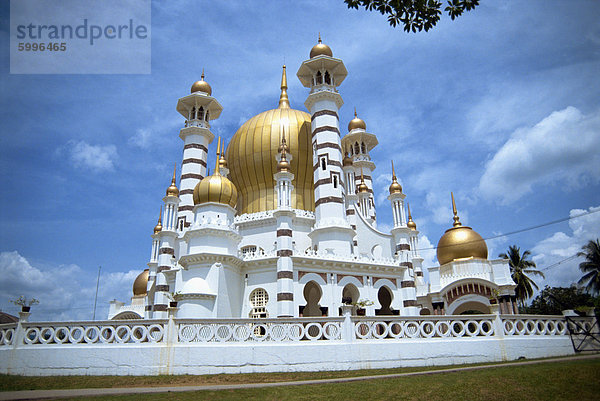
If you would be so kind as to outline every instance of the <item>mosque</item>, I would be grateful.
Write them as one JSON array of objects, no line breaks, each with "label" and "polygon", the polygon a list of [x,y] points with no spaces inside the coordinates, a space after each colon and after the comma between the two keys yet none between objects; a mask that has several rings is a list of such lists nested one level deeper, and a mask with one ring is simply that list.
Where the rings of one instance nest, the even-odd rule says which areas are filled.
[{"label": "mosque", "polygon": [[[438,266],[428,267],[424,277],[423,258],[419,255],[418,231],[393,167],[388,199],[393,213],[393,227],[388,234],[378,230],[372,174],[376,166],[368,154],[378,143],[376,135],[368,132],[366,123],[355,114],[342,135],[338,112],[344,101],[338,89],[348,74],[344,64],[320,38],[298,70],[297,77],[309,93],[304,104],[308,112],[292,109],[288,100],[286,66],[283,70],[278,107],[253,116],[239,128],[227,146],[211,132],[211,125],[223,110],[204,77],[192,85],[191,93],[179,99],[176,108],[185,120],[179,136],[183,142],[183,157],[178,188],[175,170],[163,201],[161,213],[153,232],[149,266],[135,280],[130,305],[114,300],[110,306],[108,319],[163,319],[173,312],[177,318],[268,318],[340,316],[343,303],[353,305],[354,315],[456,315],[466,313],[490,313],[490,303],[498,303],[502,314],[518,314],[509,266],[507,260],[489,260],[486,242],[474,230],[461,224],[453,198],[454,222],[437,243]],[[215,167],[210,171],[207,162],[210,144],[216,152]]]}]

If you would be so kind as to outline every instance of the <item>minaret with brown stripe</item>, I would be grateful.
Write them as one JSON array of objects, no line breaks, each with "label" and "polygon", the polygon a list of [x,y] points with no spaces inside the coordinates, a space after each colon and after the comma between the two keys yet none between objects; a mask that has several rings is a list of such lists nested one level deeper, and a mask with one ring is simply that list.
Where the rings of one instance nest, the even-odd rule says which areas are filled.
[{"label": "minaret with brown stripe", "polygon": [[162,227],[161,231],[157,233],[159,239],[158,262],[155,284],[154,302],[153,309],[153,318],[160,319],[168,318],[167,309],[169,304],[171,292],[167,278],[164,272],[171,269],[174,265],[176,256],[175,251],[175,247],[177,236],[177,228],[176,224],[178,216],[177,208],[180,202],[179,195],[179,191],[176,185],[176,170],[174,170],[171,184],[166,191],[166,195],[163,199],[164,205],[162,220]]},{"label": "minaret with brown stripe", "polygon": [[318,250],[343,255],[350,255],[354,233],[346,218],[343,184],[342,155],[338,110],[344,103],[337,89],[348,74],[342,60],[334,58],[329,47],[320,43],[311,50],[311,58],[303,62],[297,74],[302,84],[311,90],[305,104],[311,115],[315,196],[315,227],[309,235],[313,244]]},{"label": "minaret with brown stripe", "polygon": [[295,214],[291,207],[291,195],[293,190],[292,181],[294,176],[290,171],[290,166],[291,156],[288,152],[284,133],[281,146],[280,147],[281,151],[277,158],[277,173],[273,174],[276,183],[277,207],[273,214],[276,220],[277,228],[277,303],[277,317],[294,317],[293,271],[293,263],[292,259],[293,251],[293,231],[292,220]]},{"label": "minaret with brown stripe", "polygon": [[212,90],[209,84],[205,81],[203,71],[201,81],[197,81],[192,87],[191,94],[179,99],[177,106],[177,111],[186,118],[185,127],[180,130],[179,136],[184,142],[180,184],[180,196],[179,215],[176,228],[180,232],[191,224],[193,220],[193,191],[197,183],[207,175],[207,160],[208,146],[214,138],[214,134],[210,130],[210,121],[219,117],[223,108],[215,98],[211,96]]}]

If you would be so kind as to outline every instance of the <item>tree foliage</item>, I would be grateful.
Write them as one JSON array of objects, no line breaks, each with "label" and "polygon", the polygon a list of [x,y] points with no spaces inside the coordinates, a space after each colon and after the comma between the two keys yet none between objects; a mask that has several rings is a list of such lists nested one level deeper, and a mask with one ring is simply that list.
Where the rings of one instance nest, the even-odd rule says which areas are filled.
[{"label": "tree foliage", "polygon": [[585,261],[579,264],[580,270],[584,273],[583,277],[579,280],[579,284],[585,284],[588,292],[596,295],[600,294],[600,243],[598,238],[595,241],[591,240],[581,248],[584,250],[576,255],[585,257]]},{"label": "tree foliage", "polygon": [[[427,31],[435,26],[439,20],[442,13],[442,2],[435,0],[343,0],[349,8],[359,9],[359,7],[363,7],[369,11],[375,10],[382,14],[387,16],[388,21],[391,26],[395,27],[401,23],[404,27],[404,31],[408,32]],[[464,13],[466,11],[470,11],[479,5],[479,0],[448,0],[447,5],[444,9],[453,20]]]},{"label": "tree foliage", "polygon": [[550,315],[561,315],[563,310],[572,309],[576,310],[585,307],[600,306],[600,298],[594,298],[589,294],[585,292],[579,287],[573,285],[570,287],[545,287],[538,296],[534,298],[531,304],[523,309],[523,313]]},{"label": "tree foliage", "polygon": [[503,253],[499,254],[499,258],[508,259],[511,272],[511,276],[513,280],[517,285],[515,289],[515,294],[520,303],[523,308],[525,301],[533,295],[534,289],[539,289],[538,285],[527,275],[537,275],[543,278],[545,277],[543,273],[537,269],[536,263],[528,259],[531,253],[527,250],[521,255],[520,248],[515,245],[509,246],[508,253]]}]

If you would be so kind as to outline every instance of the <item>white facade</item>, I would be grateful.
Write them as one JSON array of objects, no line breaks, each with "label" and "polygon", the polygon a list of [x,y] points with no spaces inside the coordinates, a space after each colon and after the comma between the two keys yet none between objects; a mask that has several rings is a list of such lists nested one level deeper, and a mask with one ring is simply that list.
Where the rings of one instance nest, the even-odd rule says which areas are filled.
[{"label": "white facade", "polygon": [[[226,166],[238,160],[224,160],[225,145],[211,177],[207,168],[209,148],[214,138],[209,121],[217,119],[223,108],[213,96],[210,86],[203,79],[194,84],[191,94],[178,99],[177,110],[186,120],[180,134],[183,144],[183,157],[179,190],[174,179],[163,201],[162,226],[155,228],[145,297],[136,294],[130,306],[113,300],[108,319],[132,318],[165,319],[170,305],[176,305],[175,318],[258,318],[339,316],[343,303],[355,304],[354,313],[368,316],[391,315],[447,314],[464,311],[489,313],[490,298],[500,298],[503,313],[515,313],[513,287],[507,261],[465,257],[429,269],[430,283],[424,281],[416,226],[407,212],[404,195],[394,173],[389,199],[395,224],[389,234],[377,230],[372,174],[376,167],[368,154],[378,143],[376,135],[367,132],[365,123],[355,115],[344,136],[341,132],[338,111],[344,102],[337,88],[348,74],[341,59],[333,58],[330,48],[320,43],[311,50],[311,58],[302,63],[297,75],[309,92],[305,103],[310,115],[311,147],[306,155],[313,178],[314,203],[302,209],[292,208],[297,191],[293,179],[304,172],[293,170],[292,153],[297,141],[292,137],[285,143],[287,120],[272,121],[270,130],[281,130],[281,152],[275,152],[262,162],[278,167],[283,157],[287,167],[271,176],[258,176],[262,190],[274,195],[276,201],[273,208],[251,213],[240,213],[239,202],[245,191],[231,183],[233,172]],[[288,109],[287,80],[284,67],[279,108]],[[212,177],[219,183],[199,188]]]}]

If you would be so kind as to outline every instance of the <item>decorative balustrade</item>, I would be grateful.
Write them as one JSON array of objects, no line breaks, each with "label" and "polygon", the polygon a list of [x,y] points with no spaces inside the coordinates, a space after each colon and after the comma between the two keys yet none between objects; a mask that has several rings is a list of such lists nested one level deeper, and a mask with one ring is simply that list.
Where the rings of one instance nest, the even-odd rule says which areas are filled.
[{"label": "decorative balustrade", "polygon": [[421,338],[431,338],[491,336],[495,334],[494,321],[494,315],[467,315],[463,316],[436,316],[402,317],[387,316],[354,318],[354,333],[357,339],[397,339],[406,338],[410,339]]},{"label": "decorative balustrade", "polygon": [[401,261],[391,258],[380,258],[378,259],[371,257],[360,255],[354,255],[348,256],[344,255],[340,255],[319,250],[320,251],[315,251],[311,249],[308,249],[304,251],[295,250],[293,256],[314,258],[331,260],[355,262],[371,264],[371,265],[398,266]]},{"label": "decorative balustrade", "polygon": [[15,332],[17,327],[17,323],[10,323],[8,324],[0,324],[0,347],[3,346],[12,345],[15,337]]},{"label": "decorative balustrade", "polygon": [[[525,315],[502,315],[501,318],[505,335],[568,335],[568,330],[566,321],[563,316]],[[584,317],[582,321],[592,322],[591,318]]]},{"label": "decorative balustrade", "polygon": [[561,336],[590,330],[595,323],[594,317],[569,317],[569,322],[562,316],[524,315],[493,315],[430,316],[376,316],[362,317],[358,316],[254,319],[208,319],[126,320],[59,322],[23,322],[0,325],[0,347],[18,346],[97,344],[130,344],[177,343],[199,344],[206,343],[242,343],[320,341],[347,341],[404,339],[457,338],[481,338],[497,336]]},{"label": "decorative balustrade", "polygon": [[251,320],[247,319],[215,320],[177,320],[178,326],[178,341],[186,343],[195,342],[277,342],[308,340],[314,341],[319,340],[341,340],[341,326],[343,318],[333,318],[265,319]]},{"label": "decorative balustrade", "polygon": [[165,320],[147,320],[134,320],[90,321],[64,322],[51,322],[23,323],[23,344],[27,345],[42,344],[99,344],[122,343],[154,343],[163,341],[165,332]]},{"label": "decorative balustrade", "polygon": [[[234,224],[238,224],[243,223],[263,220],[270,219],[274,218],[273,215],[274,210],[270,210],[253,213],[246,213],[239,216],[234,216]],[[298,209],[292,209],[292,210],[297,218],[315,219],[314,212]]]}]

